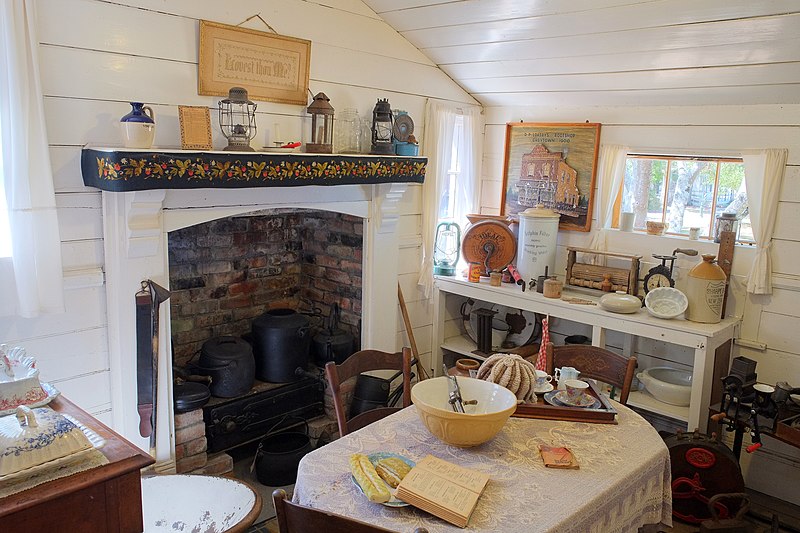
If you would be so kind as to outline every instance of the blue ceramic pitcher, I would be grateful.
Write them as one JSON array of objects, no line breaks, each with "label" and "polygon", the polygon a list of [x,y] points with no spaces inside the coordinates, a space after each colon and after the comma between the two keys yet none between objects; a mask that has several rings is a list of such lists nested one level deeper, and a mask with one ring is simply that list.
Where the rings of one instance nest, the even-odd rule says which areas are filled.
[{"label": "blue ceramic pitcher", "polygon": [[155,125],[153,109],[139,102],[131,102],[132,110],[120,119],[123,133],[123,139],[125,147],[129,148],[144,149],[149,149],[153,143],[155,131]]}]

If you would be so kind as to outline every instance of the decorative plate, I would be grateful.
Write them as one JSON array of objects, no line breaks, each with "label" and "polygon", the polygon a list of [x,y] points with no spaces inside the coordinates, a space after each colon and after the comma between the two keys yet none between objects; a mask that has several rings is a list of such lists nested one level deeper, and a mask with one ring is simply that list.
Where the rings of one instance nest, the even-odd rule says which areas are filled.
[{"label": "decorative plate", "polygon": [[299,147],[288,148],[280,147],[263,147],[261,151],[267,153],[291,153],[299,151]]},{"label": "decorative plate", "polygon": [[[40,385],[47,394],[47,397],[41,400],[31,403],[25,403],[26,406],[32,409],[37,407],[41,407],[47,405],[61,393],[54,386],[43,381]],[[10,415],[15,413],[16,407],[0,411],[0,416]]]},{"label": "decorative plate", "polygon": [[580,404],[569,403],[561,399],[566,397],[566,391],[561,391],[557,390],[545,394],[544,398],[546,402],[554,406],[563,407],[574,407],[595,409],[601,407],[601,404],[599,400],[588,395],[584,395],[585,400],[581,401]]},{"label": "decorative plate", "polygon": [[[412,468],[415,466],[415,462],[402,455],[390,452],[377,452],[368,455],[367,457],[373,465],[376,465],[380,460],[393,457],[398,458],[406,463]],[[395,495],[396,490],[386,485],[391,494],[391,499],[387,502],[381,504],[388,507],[405,507],[411,505],[396,498]],[[362,488],[353,476],[351,474],[351,479],[356,486],[363,494],[364,492]]]},{"label": "decorative plate", "polygon": [[534,389],[535,394],[544,394],[554,390],[554,386],[550,383],[546,383],[541,389]]},{"label": "decorative plate", "polygon": [[509,332],[504,341],[513,347],[522,346],[528,344],[539,334],[540,324],[536,319],[535,313],[528,311],[506,307],[502,305],[480,301],[468,300],[461,309],[465,330],[472,341],[477,343],[477,316],[473,311],[484,308],[497,311],[493,321],[500,321],[508,326]]},{"label": "decorative plate", "polygon": [[413,134],[414,130],[414,123],[410,116],[406,114],[400,114],[394,118],[393,135],[398,142],[407,142],[409,135]]}]

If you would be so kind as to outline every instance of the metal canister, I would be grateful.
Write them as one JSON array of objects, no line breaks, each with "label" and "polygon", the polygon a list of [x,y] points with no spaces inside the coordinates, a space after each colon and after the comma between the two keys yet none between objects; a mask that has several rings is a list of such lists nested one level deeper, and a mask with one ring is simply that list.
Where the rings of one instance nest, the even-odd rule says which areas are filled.
[{"label": "metal canister", "polygon": [[468,280],[471,282],[478,283],[480,280],[480,276],[482,268],[480,263],[476,262],[471,262],[469,265]]}]

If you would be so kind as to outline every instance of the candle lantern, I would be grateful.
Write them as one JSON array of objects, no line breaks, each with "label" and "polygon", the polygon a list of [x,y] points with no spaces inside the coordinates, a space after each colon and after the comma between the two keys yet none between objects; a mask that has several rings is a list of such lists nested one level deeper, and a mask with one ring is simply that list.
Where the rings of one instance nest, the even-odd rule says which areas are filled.
[{"label": "candle lantern", "polygon": [[394,155],[394,147],[392,139],[393,123],[393,117],[390,104],[387,99],[378,99],[373,111],[371,154],[390,155]]},{"label": "candle lantern", "polygon": [[229,91],[228,99],[221,100],[218,104],[220,127],[229,144],[223,150],[238,151],[255,151],[250,145],[250,140],[255,137],[257,129],[255,119],[256,104],[248,99],[248,94],[246,89],[239,87],[232,87]]},{"label": "candle lantern", "polygon": [[455,275],[456,267],[459,257],[461,243],[460,228],[456,223],[450,222],[441,222],[437,227],[433,254],[434,274],[439,275],[451,276]]},{"label": "candle lantern", "polygon": [[715,221],[714,238],[714,243],[721,243],[722,232],[728,231],[734,233],[735,237],[738,237],[739,219],[734,213],[722,213],[717,216]]},{"label": "candle lantern", "polygon": [[333,153],[333,139],[334,109],[330,104],[330,99],[323,93],[321,92],[314,96],[312,102],[307,109],[308,112],[311,116],[311,142],[306,144],[306,151],[310,153]]}]

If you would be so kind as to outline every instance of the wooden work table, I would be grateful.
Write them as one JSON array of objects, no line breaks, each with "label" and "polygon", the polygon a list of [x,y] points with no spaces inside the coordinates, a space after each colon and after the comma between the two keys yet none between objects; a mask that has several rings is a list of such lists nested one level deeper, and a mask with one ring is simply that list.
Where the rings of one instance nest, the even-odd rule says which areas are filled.
[{"label": "wooden work table", "polygon": [[61,531],[84,532],[142,532],[142,514],[140,469],[154,463],[152,457],[142,451],[63,397],[59,397],[49,404],[54,410],[70,415],[101,436],[107,443],[99,450],[110,460],[108,464],[48,482],[9,496],[0,500],[0,523],[2,531],[48,532]]}]

